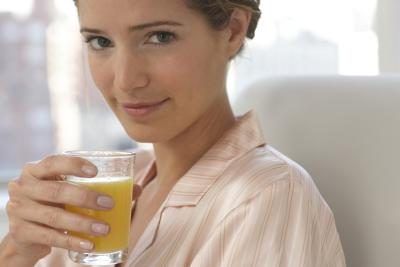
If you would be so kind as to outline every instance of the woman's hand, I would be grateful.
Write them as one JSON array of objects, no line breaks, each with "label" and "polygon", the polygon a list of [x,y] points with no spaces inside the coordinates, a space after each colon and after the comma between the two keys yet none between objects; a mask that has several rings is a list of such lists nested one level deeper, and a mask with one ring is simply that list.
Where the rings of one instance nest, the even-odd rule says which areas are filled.
[{"label": "woman's hand", "polygon": [[[107,210],[113,207],[113,200],[108,196],[62,181],[63,175],[72,175],[82,177],[94,177],[97,172],[96,167],[88,161],[80,158],[57,155],[48,157],[37,163],[30,163],[25,165],[19,178],[9,183],[9,195],[10,199],[7,206],[10,230],[0,247],[0,262],[18,262],[19,266],[31,266],[51,252],[52,247],[62,248],[79,252],[90,252],[93,248],[93,244],[87,240],[65,234],[65,231],[74,231],[99,236],[106,235],[109,230],[108,225],[103,222],[64,211],[64,204],[97,210]],[[140,193],[140,188],[136,185],[134,196],[137,197]]]}]

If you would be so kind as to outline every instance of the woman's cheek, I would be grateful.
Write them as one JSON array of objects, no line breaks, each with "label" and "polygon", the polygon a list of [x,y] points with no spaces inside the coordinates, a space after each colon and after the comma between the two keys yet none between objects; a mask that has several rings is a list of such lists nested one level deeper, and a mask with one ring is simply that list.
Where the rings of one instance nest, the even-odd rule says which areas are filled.
[{"label": "woman's cheek", "polygon": [[113,78],[114,74],[112,68],[110,68],[110,62],[107,62],[107,60],[99,57],[95,55],[91,55],[89,51],[88,59],[91,76],[95,85],[102,91],[111,87],[113,83]]}]

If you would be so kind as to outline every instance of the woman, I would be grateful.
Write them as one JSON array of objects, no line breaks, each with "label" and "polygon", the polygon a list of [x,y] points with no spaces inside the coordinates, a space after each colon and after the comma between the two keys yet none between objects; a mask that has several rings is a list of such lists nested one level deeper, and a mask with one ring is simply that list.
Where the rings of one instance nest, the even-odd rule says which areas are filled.
[{"label": "woman", "polygon": [[[134,207],[128,260],[123,266],[326,266],[345,266],[343,253],[331,211],[322,198],[308,174],[299,166],[266,144],[252,112],[237,118],[233,115],[226,92],[226,76],[229,62],[240,52],[246,37],[252,38],[259,18],[258,1],[252,0],[112,0],[78,0],[77,4],[82,34],[87,44],[91,73],[97,86],[130,137],[140,142],[151,142],[154,148],[154,159],[138,173],[137,179],[142,192]],[[60,233],[65,229],[100,235],[108,234],[108,225],[64,212],[61,205],[69,204],[98,209],[112,208],[113,201],[106,196],[55,181],[62,175],[71,174],[89,177],[97,172],[89,162],[58,156],[51,156],[37,163],[26,164],[19,179],[9,185],[10,200],[7,207],[10,220],[10,232],[2,243],[0,251],[0,261],[7,266],[78,266],[67,259],[65,249],[85,252],[93,249],[93,243]]]}]

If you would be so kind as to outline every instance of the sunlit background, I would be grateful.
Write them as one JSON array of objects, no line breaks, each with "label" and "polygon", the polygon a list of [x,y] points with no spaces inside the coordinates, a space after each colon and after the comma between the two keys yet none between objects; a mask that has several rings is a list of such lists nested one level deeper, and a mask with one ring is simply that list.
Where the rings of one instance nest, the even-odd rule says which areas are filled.
[{"label": "sunlit background", "polygon": [[[5,183],[16,176],[25,162],[37,160],[48,154],[73,149],[128,149],[136,146],[135,142],[127,138],[122,129],[99,95],[89,76],[77,23],[76,11],[72,0],[14,0],[0,2],[0,111],[3,115],[0,123],[0,177],[0,211],[6,202]],[[343,75],[376,75],[387,72],[399,72],[399,59],[395,47],[400,41],[395,39],[394,29],[399,22],[398,13],[400,6],[397,0],[262,0],[262,17],[254,40],[248,42],[244,54],[232,63],[228,81],[228,89],[231,100],[236,100],[238,93],[260,77],[280,75],[338,74]]]}]

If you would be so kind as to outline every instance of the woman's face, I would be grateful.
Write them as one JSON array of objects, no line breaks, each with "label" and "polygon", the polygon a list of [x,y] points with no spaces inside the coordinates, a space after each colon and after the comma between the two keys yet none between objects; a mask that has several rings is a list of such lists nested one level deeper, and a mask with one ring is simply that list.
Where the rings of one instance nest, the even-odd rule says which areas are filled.
[{"label": "woman's face", "polygon": [[226,32],[212,29],[201,14],[187,7],[183,0],[79,0],[79,14],[82,34],[88,43],[88,55],[91,72],[97,86],[131,138],[141,142],[164,142],[172,139],[206,116],[212,116],[214,111],[224,102],[227,64],[232,54],[228,48]]}]

